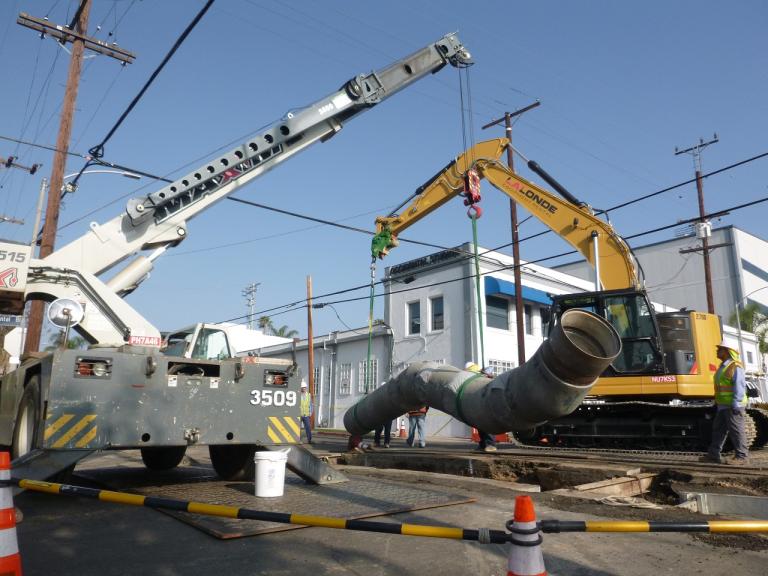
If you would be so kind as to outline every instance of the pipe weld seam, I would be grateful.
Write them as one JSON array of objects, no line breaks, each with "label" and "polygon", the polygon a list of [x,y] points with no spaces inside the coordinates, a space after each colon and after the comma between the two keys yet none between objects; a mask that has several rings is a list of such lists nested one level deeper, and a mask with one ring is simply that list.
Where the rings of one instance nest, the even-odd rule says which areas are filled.
[{"label": "pipe weld seam", "polygon": [[466,422],[466,419],[461,408],[461,402],[464,391],[466,386],[471,382],[475,380],[480,377],[485,376],[482,374],[476,374],[464,381],[459,387],[456,393],[455,402],[456,411],[458,416],[461,421]]}]

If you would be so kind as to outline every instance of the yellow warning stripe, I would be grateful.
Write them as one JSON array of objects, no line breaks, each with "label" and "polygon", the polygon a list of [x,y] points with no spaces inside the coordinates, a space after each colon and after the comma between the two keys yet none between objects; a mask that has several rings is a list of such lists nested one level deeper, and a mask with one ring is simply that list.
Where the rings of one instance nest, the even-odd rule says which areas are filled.
[{"label": "yellow warning stripe", "polygon": [[295,436],[300,436],[300,431],[299,418],[293,419],[295,418],[285,418],[284,420],[289,426],[292,430]]},{"label": "yellow warning stripe", "polygon": [[[278,442],[294,443],[298,441],[295,434],[292,435],[284,425],[282,419],[279,417],[269,417],[268,434],[273,441]],[[270,428],[274,427],[275,431],[282,437],[282,440],[275,440],[270,432]],[[285,421],[289,421],[291,419],[286,418]]]},{"label": "yellow warning stripe", "polygon": [[87,447],[90,442],[96,437],[97,431],[98,426],[93,426],[75,445],[76,448],[82,448]]},{"label": "yellow warning stripe", "polygon": [[267,434],[272,442],[277,443],[282,443],[282,439],[274,432],[272,428],[268,426],[267,429]]},{"label": "yellow warning stripe", "polygon": [[82,418],[73,426],[60,438],[51,446],[55,448],[60,448],[66,446],[66,444],[80,432],[91,422],[97,417],[94,413],[90,415],[87,415]]},{"label": "yellow warning stripe", "polygon": [[74,414],[65,414],[60,417],[54,422],[45,429],[44,438],[46,441],[73,418],[74,418]]}]

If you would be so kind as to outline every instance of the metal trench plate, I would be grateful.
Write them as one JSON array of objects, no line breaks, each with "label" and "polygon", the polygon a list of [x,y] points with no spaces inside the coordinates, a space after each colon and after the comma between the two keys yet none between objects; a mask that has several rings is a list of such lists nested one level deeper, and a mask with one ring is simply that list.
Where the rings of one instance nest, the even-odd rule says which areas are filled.
[{"label": "metal trench plate", "polygon": [[[226,505],[264,511],[358,519],[382,516],[403,512],[474,502],[474,499],[458,494],[372,478],[351,478],[348,482],[321,486],[308,484],[286,469],[285,489],[282,497],[258,498],[254,495],[255,487],[253,482],[230,482],[217,479],[212,469],[206,466],[183,466],[164,473],[150,472],[143,468],[121,466],[117,467],[78,470],[75,475],[101,484],[111,490],[124,491],[138,494]],[[229,539],[303,528],[297,525],[199,515],[169,510],[161,511],[220,539]]]}]

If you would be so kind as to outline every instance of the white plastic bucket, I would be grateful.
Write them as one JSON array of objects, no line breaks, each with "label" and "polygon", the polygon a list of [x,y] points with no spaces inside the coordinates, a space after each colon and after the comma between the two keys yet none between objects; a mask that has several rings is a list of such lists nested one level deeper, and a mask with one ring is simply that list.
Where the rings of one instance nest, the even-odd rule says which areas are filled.
[{"label": "white plastic bucket", "polygon": [[257,451],[254,456],[255,468],[255,496],[260,497],[278,497],[283,495],[284,490],[285,470],[288,454],[290,448],[286,449],[273,451]]}]

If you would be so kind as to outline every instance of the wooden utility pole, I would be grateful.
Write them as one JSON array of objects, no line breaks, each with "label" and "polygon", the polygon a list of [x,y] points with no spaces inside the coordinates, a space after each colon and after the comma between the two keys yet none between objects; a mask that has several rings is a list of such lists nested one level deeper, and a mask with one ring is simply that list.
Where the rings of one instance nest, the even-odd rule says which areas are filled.
[{"label": "wooden utility pole", "polygon": [[705,218],[706,213],[704,205],[703,184],[701,169],[701,151],[708,146],[720,141],[715,133],[713,139],[707,142],[700,139],[698,144],[684,150],[679,150],[675,147],[675,155],[689,153],[693,156],[698,199],[699,213],[700,220],[697,229],[697,235],[701,240],[702,244],[700,249],[702,253],[704,261],[705,285],[708,313],[715,314],[711,274],[709,237],[711,230],[709,223]]},{"label": "wooden utility pole", "polygon": [[[80,6],[69,27],[52,24],[45,20],[38,19],[21,12],[16,23],[56,38],[61,43],[72,42],[72,48],[68,74],[50,182],[45,218],[38,257],[42,259],[53,252],[58,225],[61,192],[72,127],[73,116],[79,85],[83,55],[86,48],[115,58],[125,63],[130,63],[134,56],[128,52],[87,36],[87,25],[92,0],[81,0]],[[25,353],[39,350],[42,322],[45,305],[41,300],[32,301],[28,318],[28,332],[25,344]]]},{"label": "wooden utility pole", "polygon": [[[519,232],[516,202],[510,198],[509,203],[513,250],[516,318],[517,334],[518,366],[522,366],[526,362],[525,341],[524,308],[522,294],[522,286],[519,244]],[[507,147],[507,160],[510,170],[514,171],[514,155],[512,147],[512,131],[511,118],[539,106],[541,102],[537,102],[511,113],[507,111],[504,116],[485,125],[482,129],[488,128],[504,121],[506,137],[511,144]]]},{"label": "wooden utility pole", "polygon": [[[312,307],[312,281],[311,276],[307,276],[307,302],[308,334],[307,338],[308,354],[308,386],[312,404],[314,408],[315,391],[314,368],[313,326]],[[311,415],[311,428],[315,427],[315,411],[313,408]]]}]

